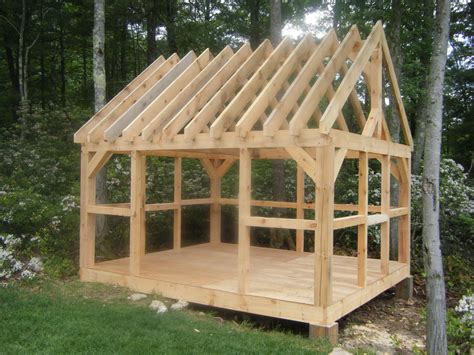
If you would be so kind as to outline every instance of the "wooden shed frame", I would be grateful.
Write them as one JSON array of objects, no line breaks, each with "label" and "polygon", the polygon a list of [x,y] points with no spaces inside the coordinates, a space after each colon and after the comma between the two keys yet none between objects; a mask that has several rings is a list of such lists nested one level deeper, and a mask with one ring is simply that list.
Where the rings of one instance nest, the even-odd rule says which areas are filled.
[{"label": "wooden shed frame", "polygon": [[[410,276],[410,160],[413,143],[382,24],[378,21],[365,41],[361,39],[357,27],[353,26],[340,43],[333,29],[318,43],[308,34],[296,46],[287,37],[274,49],[267,39],[253,52],[247,43],[235,53],[228,46],[214,58],[208,49],[197,57],[192,51],[180,59],[176,53],[166,59],[160,57],[145,70],[77,131],[73,139],[82,146],[81,175],[80,280],[119,284],[141,292],[157,292],[169,297],[201,304],[310,323],[317,334],[332,334],[335,321],[376,296]],[[297,164],[297,202],[251,200],[251,159],[294,159]],[[117,204],[97,204],[96,199],[96,174],[113,154],[131,154],[131,203]],[[104,262],[95,262],[96,214],[128,217],[130,221],[130,257]],[[165,156],[175,158],[174,202],[146,204],[146,156]],[[173,250],[145,254],[145,220],[147,211],[173,210],[174,215]],[[210,205],[210,242],[199,246],[181,247],[182,206]],[[183,157],[200,159],[211,181],[210,198],[186,200],[181,198],[181,163]],[[357,159],[359,168],[358,204],[335,204],[334,199],[334,182],[345,159]],[[296,229],[296,251],[285,251],[251,246],[251,227]],[[393,142],[384,114],[384,71],[396,103],[404,144]],[[357,257],[333,256],[333,230],[357,226]],[[238,205],[238,245],[221,244],[221,205]],[[378,159],[381,165],[381,205],[368,205],[368,159]],[[221,198],[221,178],[236,161],[239,165],[239,199]],[[380,224],[381,248],[380,259],[368,259],[367,254],[367,226]],[[296,219],[252,216],[251,206],[296,209]],[[389,260],[390,221],[393,217],[398,219],[398,260]],[[362,77],[365,82],[370,99],[370,113],[365,117],[356,88]],[[316,182],[315,201],[306,203],[304,193],[304,174]],[[399,182],[399,206],[390,205],[390,183],[391,175]],[[304,229],[315,232],[315,253],[304,252]],[[342,110],[345,104],[352,106],[358,132],[352,132]],[[304,209],[315,209],[315,219],[304,219]],[[350,216],[335,218],[333,213],[338,210],[353,212]],[[320,102],[327,97],[327,104],[322,110]]]}]

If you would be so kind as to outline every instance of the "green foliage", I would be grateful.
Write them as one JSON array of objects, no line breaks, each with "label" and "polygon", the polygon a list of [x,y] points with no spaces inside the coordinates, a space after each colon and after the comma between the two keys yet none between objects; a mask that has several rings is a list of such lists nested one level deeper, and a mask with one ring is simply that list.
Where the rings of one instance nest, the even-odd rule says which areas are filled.
[{"label": "green foliage", "polygon": [[22,117],[18,123],[0,132],[0,202],[0,233],[6,233],[22,239],[27,245],[29,240],[37,240],[37,248],[22,248],[23,251],[28,250],[29,254],[23,257],[31,257],[39,254],[45,263],[51,256],[64,262],[77,260],[79,215],[78,208],[79,183],[78,178],[78,151],[72,142],[72,135],[82,114],[78,112],[46,111],[36,109]]},{"label": "green foliage", "polygon": [[448,310],[447,315],[446,329],[448,340],[448,346],[450,351],[457,353],[469,353],[474,346],[474,309],[473,298],[472,294],[470,297],[465,297],[460,300],[460,306],[466,299],[470,299],[471,304],[467,306],[469,308],[463,311],[459,306],[454,310]]},{"label": "green foliage", "polygon": [[[444,255],[448,255],[452,254],[464,256],[469,262],[473,262],[471,250],[474,248],[473,228],[474,198],[474,190],[468,185],[467,174],[465,174],[462,166],[449,159],[442,159],[440,170],[440,226],[442,247]],[[421,252],[422,237],[421,234],[423,221],[422,220],[422,176],[412,175],[412,230],[414,246],[412,249],[414,254],[415,260],[421,261],[422,257]]]}]

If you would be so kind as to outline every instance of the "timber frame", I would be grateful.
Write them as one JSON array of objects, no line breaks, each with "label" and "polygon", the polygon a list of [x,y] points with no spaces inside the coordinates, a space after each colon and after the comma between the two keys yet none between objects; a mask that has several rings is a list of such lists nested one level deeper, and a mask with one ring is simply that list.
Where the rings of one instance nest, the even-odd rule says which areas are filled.
[{"label": "timber frame", "polygon": [[[379,21],[364,41],[354,25],[341,42],[332,30],[318,43],[308,34],[296,46],[287,37],[274,49],[267,39],[254,51],[246,44],[236,51],[227,46],[214,58],[208,49],[198,56],[192,51],[180,59],[176,53],[167,59],[160,57],[147,68],[76,132],[74,140],[82,145],[81,166],[81,193],[80,272],[82,280],[120,284],[144,292],[158,292],[165,296],[202,304],[305,322],[327,328],[341,317],[410,276],[410,160],[413,143],[382,25]],[[252,200],[251,167],[253,159],[294,159],[297,164],[297,202]],[[97,173],[115,153],[131,155],[131,203],[117,204],[98,204],[95,197]],[[101,214],[130,218],[130,254],[128,258],[100,263],[95,260],[95,217]],[[175,157],[174,202],[146,204],[146,156]],[[147,212],[172,210],[174,215],[173,250],[150,254],[145,253],[145,221]],[[210,238],[207,244],[181,248],[182,207],[188,205],[210,205]],[[200,160],[211,181],[210,198],[187,200],[181,197],[181,158],[195,158]],[[286,251],[251,247],[251,227],[296,229],[296,251]],[[348,159],[358,160],[359,176],[358,204],[335,204],[334,185],[343,162]],[[357,257],[333,256],[333,234],[336,229],[357,227]],[[237,205],[239,213],[237,246],[221,243],[221,209],[222,205]],[[403,143],[393,141],[384,113],[384,77],[390,85],[399,117]],[[381,205],[368,205],[369,159],[378,159],[381,167]],[[222,198],[221,179],[235,162],[239,164],[239,199]],[[270,218],[251,215],[251,206],[296,209],[296,218]],[[380,225],[380,260],[367,257],[368,229],[370,225]],[[389,260],[390,222],[396,217],[398,222],[398,260]],[[294,272],[262,289],[266,277],[277,266]],[[365,115],[357,88],[362,80],[366,86],[371,110]],[[305,201],[304,184],[305,174],[315,183],[315,201]],[[304,230],[314,231],[315,253],[305,252]],[[399,190],[398,206],[390,206],[391,176],[396,179]],[[354,122],[348,122],[343,109],[346,104],[352,108]],[[209,261],[207,268],[200,263],[195,272],[192,259]],[[304,210],[315,210],[315,219],[305,219]],[[335,211],[349,211],[349,216],[334,218]]]}]

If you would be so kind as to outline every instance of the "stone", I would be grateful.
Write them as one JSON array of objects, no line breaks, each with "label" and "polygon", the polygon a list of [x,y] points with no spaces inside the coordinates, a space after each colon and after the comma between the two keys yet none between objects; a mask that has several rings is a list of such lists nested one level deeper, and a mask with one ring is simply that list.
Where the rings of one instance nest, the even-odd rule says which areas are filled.
[{"label": "stone", "polygon": [[147,298],[147,295],[145,294],[139,293],[135,293],[133,294],[128,298],[133,301],[137,301]]},{"label": "stone", "polygon": [[158,300],[153,300],[149,306],[150,309],[157,311],[158,314],[167,312],[168,310],[167,306],[162,302]]},{"label": "stone", "polygon": [[333,349],[329,355],[351,355],[351,353],[341,348],[336,347],[334,348]]},{"label": "stone", "polygon": [[171,305],[171,309],[177,311],[179,311],[189,306],[189,303],[187,301],[183,300],[180,300],[175,303]]}]

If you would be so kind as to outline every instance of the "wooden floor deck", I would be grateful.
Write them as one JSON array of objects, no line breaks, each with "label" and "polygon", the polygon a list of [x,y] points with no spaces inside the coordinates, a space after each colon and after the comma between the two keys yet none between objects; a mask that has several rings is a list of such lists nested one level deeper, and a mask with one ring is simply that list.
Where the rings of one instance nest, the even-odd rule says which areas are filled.
[{"label": "wooden floor deck", "polygon": [[[218,290],[237,294],[237,245],[222,243],[217,245],[205,244],[186,247],[176,251],[172,250],[146,254],[143,260],[139,277],[175,284],[197,287],[212,290]],[[250,258],[250,286],[248,294],[272,299],[313,305],[314,254],[293,251],[256,247],[251,247]],[[333,256],[333,303],[340,303],[363,289],[357,286],[357,261],[356,257],[340,256]],[[129,262],[128,258],[96,263],[93,269],[118,274],[129,275]],[[367,285],[380,283],[384,278],[380,270],[380,260],[368,259],[367,264]],[[407,265],[390,260],[389,269],[389,274],[399,274]]]}]

